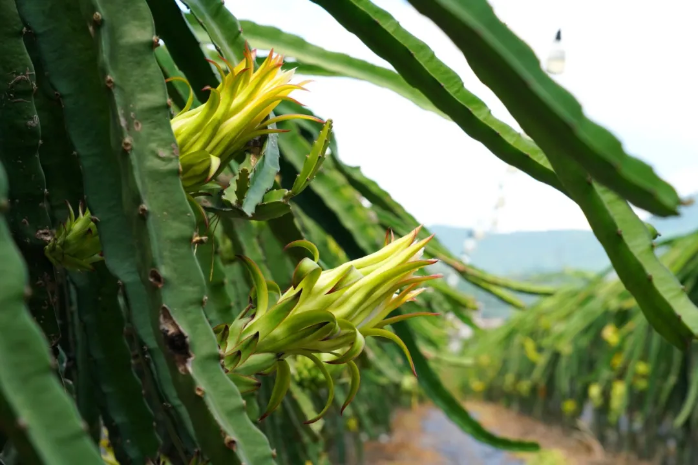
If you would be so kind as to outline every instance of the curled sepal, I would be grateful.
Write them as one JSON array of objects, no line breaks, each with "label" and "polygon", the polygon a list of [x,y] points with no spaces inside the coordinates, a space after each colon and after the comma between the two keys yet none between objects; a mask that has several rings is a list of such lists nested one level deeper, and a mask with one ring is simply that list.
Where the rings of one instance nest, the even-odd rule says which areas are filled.
[{"label": "curled sepal", "polygon": [[251,317],[246,317],[245,315],[246,311],[243,311],[232,323],[229,328],[229,334],[228,339],[226,345],[231,347],[235,347],[241,339],[241,335],[243,330],[246,326],[252,319]]},{"label": "curled sepal", "polygon": [[241,394],[252,392],[256,391],[261,386],[261,382],[254,378],[254,377],[243,375],[236,373],[228,373],[227,375],[230,380],[236,385]]},{"label": "curled sepal", "polygon": [[276,373],[277,371],[275,382],[272,393],[265,411],[258,421],[262,421],[274,411],[279,406],[286,394],[290,386],[291,380],[291,374],[290,367],[287,361],[283,360],[278,360],[276,363]]},{"label": "curled sepal", "polygon": [[236,367],[234,371],[239,374],[246,375],[266,374],[269,369],[275,369],[277,359],[277,355],[273,353],[257,353],[252,355],[243,363]]},{"label": "curled sepal", "polygon": [[239,363],[244,363],[255,351],[258,345],[260,337],[258,332],[248,337],[240,343],[237,349],[240,353],[240,359]]},{"label": "curled sepal", "polygon": [[180,176],[184,189],[189,192],[209,182],[213,177],[220,166],[220,159],[211,155],[205,150],[199,150],[181,155],[179,159],[181,170]]},{"label": "curled sepal", "polygon": [[376,328],[371,328],[362,330],[361,333],[366,337],[372,337],[370,336],[386,338],[390,340],[399,346],[407,358],[413,373],[417,378],[417,375],[411,355],[408,349],[402,340],[396,335],[388,330]]},{"label": "curled sepal", "polygon": [[[266,280],[268,291],[270,295],[274,294],[278,297],[283,296],[280,288],[276,282],[270,280]],[[256,287],[253,285],[248,295],[248,296],[251,301],[256,295]],[[270,301],[273,301],[270,297]]]},{"label": "curled sepal", "polygon": [[304,350],[297,350],[292,353],[303,356],[310,359],[321,372],[323,375],[327,384],[328,392],[328,397],[325,405],[317,416],[304,422],[304,424],[311,424],[317,421],[323,417],[330,407],[334,398],[334,383],[329,372],[325,366],[312,352]]},{"label": "curled sepal", "polygon": [[251,277],[256,289],[256,316],[258,317],[262,315],[267,311],[268,305],[268,292],[267,283],[261,271],[255,262],[246,256],[241,255],[237,255],[247,269]]},{"label": "curled sepal", "polygon": [[352,361],[348,361],[346,365],[349,371],[351,379],[349,392],[345,401],[342,407],[341,406],[340,414],[343,414],[343,412],[349,405],[353,400],[359,389],[360,385],[360,373],[356,363]]},{"label": "curled sepal", "polygon": [[352,285],[364,277],[365,276],[352,265],[348,268],[336,283],[326,294],[331,294],[340,290],[348,287]]},{"label": "curled sepal", "polygon": [[320,258],[319,250],[316,245],[311,242],[307,240],[297,240],[287,244],[284,248],[285,251],[291,248],[304,248],[312,254],[314,263],[318,263]]},{"label": "curled sepal", "polygon": [[365,338],[350,321],[339,319],[338,324],[341,330],[353,332],[354,338],[351,346],[345,353],[333,360],[325,362],[329,364],[342,364],[353,360],[361,354],[365,346]]},{"label": "curled sepal", "polygon": [[165,80],[165,82],[177,81],[184,82],[187,86],[189,90],[189,95],[185,105],[176,116],[178,116],[183,113],[189,111],[193,103],[194,95],[193,90],[188,80],[182,77],[178,76],[174,76]]},{"label": "curled sepal", "polygon": [[329,144],[332,127],[332,120],[327,120],[324,125],[317,139],[312,146],[310,154],[306,158],[304,164],[293,185],[290,193],[291,197],[299,194],[305,189],[315,176],[324,161]]},{"label": "curled sepal", "polygon": [[240,363],[242,354],[240,350],[232,350],[225,354],[224,353],[223,360],[223,365],[226,370],[231,371],[235,370]]},{"label": "curled sepal", "polygon": [[314,261],[308,258],[304,258],[297,264],[292,277],[292,283],[294,288],[298,288],[302,281],[310,276],[309,280],[313,280],[313,286],[322,271],[318,264]]},{"label": "curled sepal", "polygon": [[283,321],[287,318],[300,299],[301,293],[297,293],[273,306],[270,310],[260,317],[256,317],[249,325],[245,327],[242,333],[242,339],[255,332],[259,334],[260,339],[264,339]]},{"label": "curled sepal", "polygon": [[376,324],[374,328],[382,328],[385,326],[389,325],[412,318],[416,317],[425,316],[439,316],[439,313],[425,312],[413,312],[415,313],[403,314],[394,317],[388,318]]},{"label": "curled sepal", "polygon": [[217,326],[213,328],[219,346],[221,351],[225,352],[227,348],[230,331],[230,326],[224,323]]},{"label": "curled sepal", "polygon": [[386,231],[384,242],[384,247],[390,244],[391,243],[395,240],[394,233],[392,229],[393,228],[388,228]]},{"label": "curled sepal", "polygon": [[[326,333],[333,334],[338,332],[339,328],[335,317],[331,312],[323,310],[312,310],[299,313],[291,316],[284,321],[266,338],[262,342],[259,347],[259,352],[280,352],[307,334],[305,330],[310,330],[310,334],[314,334],[316,330],[329,326]],[[323,330],[324,337],[328,336]]]}]

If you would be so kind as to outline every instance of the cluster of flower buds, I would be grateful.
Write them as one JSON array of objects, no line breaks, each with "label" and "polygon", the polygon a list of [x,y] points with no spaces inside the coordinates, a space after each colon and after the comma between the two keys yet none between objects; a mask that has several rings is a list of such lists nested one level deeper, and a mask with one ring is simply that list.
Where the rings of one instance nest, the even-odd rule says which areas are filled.
[{"label": "cluster of flower buds", "polygon": [[[217,62],[211,61],[221,75],[221,82],[217,88],[207,88],[210,92],[209,100],[204,104],[191,110],[193,99],[192,92],[183,110],[172,119],[171,124],[180,152],[181,178],[186,191],[191,192],[207,183],[234,159],[238,159],[245,152],[247,144],[252,140],[266,134],[285,132],[270,126],[278,122],[291,119],[306,119],[323,122],[312,115],[292,114],[269,118],[270,114],[282,100],[295,101],[288,95],[295,90],[306,90],[302,87],[307,81],[296,84],[290,84],[295,70],[282,71],[283,57],[271,51],[262,64],[255,70],[255,53],[246,46],[243,60],[235,66],[223,59],[228,68],[228,73]],[[183,78],[171,78],[186,81]]]},{"label": "cluster of flower buds", "polygon": [[[441,275],[418,275],[418,271],[436,261],[421,259],[424,247],[431,239],[416,240],[419,227],[401,239],[390,241],[379,251],[329,270],[322,270],[319,264],[319,253],[315,245],[305,240],[295,241],[286,247],[304,247],[314,258],[303,258],[294,271],[291,287],[282,294],[276,284],[266,280],[255,263],[246,257],[240,257],[250,273],[254,286],[250,305],[232,322],[214,327],[223,355],[223,365],[230,378],[243,392],[255,390],[260,384],[253,376],[269,374],[276,371],[275,385],[262,420],[277,408],[288,390],[291,380],[291,372],[287,357],[301,356],[310,360],[324,377],[328,387],[328,400],[322,411],[307,423],[316,421],[324,415],[332,403],[334,393],[333,380],[325,364],[346,365],[351,376],[350,390],[342,410],[350,403],[359,388],[360,377],[358,368],[354,361],[363,351],[366,338],[371,336],[385,338],[394,342],[404,351],[414,371],[410,355],[403,341],[384,326],[412,317],[437,314],[422,312],[398,315],[388,318],[389,314],[406,302],[414,300],[424,289],[418,285]],[[270,296],[275,297],[275,304],[270,303]]]},{"label": "cluster of flower buds", "polygon": [[68,203],[69,217],[65,223],[61,224],[54,236],[44,249],[45,255],[55,265],[69,270],[80,271],[93,270],[92,264],[102,260],[101,245],[97,229],[88,208],[83,211],[82,203],[79,207],[79,214],[77,219],[72,208]]}]

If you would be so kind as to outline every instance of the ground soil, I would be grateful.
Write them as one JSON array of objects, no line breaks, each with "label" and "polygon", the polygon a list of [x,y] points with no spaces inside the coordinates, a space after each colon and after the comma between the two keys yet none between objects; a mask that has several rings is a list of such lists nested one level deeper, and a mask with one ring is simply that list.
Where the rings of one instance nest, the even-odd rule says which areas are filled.
[{"label": "ground soil", "polygon": [[[466,407],[487,428],[503,436],[538,441],[544,450],[541,454],[505,454],[474,442],[446,420],[433,406],[423,405],[411,410],[403,410],[396,413],[393,423],[393,432],[387,441],[372,441],[365,444],[364,463],[372,465],[513,465],[517,464],[564,465],[650,465],[636,459],[607,454],[591,435],[578,431],[569,431],[554,425],[548,425],[495,404],[477,401],[466,402]],[[445,425],[436,426],[440,422]]]}]

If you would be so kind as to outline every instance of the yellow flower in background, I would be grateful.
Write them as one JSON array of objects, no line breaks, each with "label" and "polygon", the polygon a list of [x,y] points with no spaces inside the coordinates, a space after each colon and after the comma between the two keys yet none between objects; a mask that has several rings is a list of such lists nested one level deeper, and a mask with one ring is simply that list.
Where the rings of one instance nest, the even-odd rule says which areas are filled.
[{"label": "yellow flower in background", "polygon": [[357,432],[359,429],[359,423],[356,417],[352,416],[346,420],[346,421],[345,425],[347,430],[351,432]]},{"label": "yellow flower in background", "polygon": [[478,379],[474,378],[469,381],[470,388],[475,392],[480,393],[478,392],[483,392],[486,388],[486,384]]},{"label": "yellow flower in background", "polygon": [[624,407],[626,397],[627,393],[627,388],[624,382],[625,381],[617,380],[612,383],[610,399],[610,411],[609,418],[612,422],[616,422],[621,414]]},{"label": "yellow flower in background", "polygon": [[[275,123],[292,119],[306,119],[323,122],[314,116],[298,114],[285,115],[266,119],[281,101],[295,101],[288,95],[295,90],[305,90],[303,86],[310,81],[305,81],[295,84],[290,83],[295,70],[282,71],[283,57],[271,51],[263,63],[255,70],[255,53],[245,46],[244,60],[234,66],[224,60],[228,68],[228,72],[215,62],[211,61],[221,75],[221,82],[217,88],[207,88],[211,95],[205,104],[191,110],[193,92],[182,111],[170,122],[180,151],[181,178],[185,189],[189,192],[207,183],[233,159],[238,159],[244,152],[248,142],[262,135],[283,132],[270,126]],[[175,80],[185,80],[181,78],[171,78]]]},{"label": "yellow flower in background", "polygon": [[577,409],[577,404],[575,400],[573,399],[568,399],[564,401],[563,400],[561,407],[562,410],[564,414],[568,416],[572,416],[576,413]]},{"label": "yellow flower in background", "polygon": [[618,329],[614,324],[607,324],[603,329],[601,334],[603,339],[612,347],[618,346],[620,339]]},{"label": "yellow flower in background", "polygon": [[638,361],[635,366],[635,374],[639,376],[647,376],[650,372],[650,365],[643,361]]},{"label": "yellow flower in background", "polygon": [[638,391],[641,392],[646,390],[648,386],[648,380],[645,378],[634,378],[632,382],[633,387]]},{"label": "yellow flower in background", "polygon": [[534,363],[536,363],[540,360],[541,356],[537,351],[537,346],[534,340],[529,337],[525,337],[523,341],[524,350],[528,359]]},{"label": "yellow flower in background", "polygon": [[588,394],[589,398],[594,406],[598,408],[603,405],[603,389],[599,383],[591,383],[588,388]]},{"label": "yellow flower in background", "polygon": [[515,390],[516,386],[516,376],[512,373],[507,373],[504,378],[503,386],[503,390],[506,392],[511,392]]},{"label": "yellow flower in background", "polygon": [[530,394],[532,386],[532,382],[529,380],[522,380],[517,383],[517,389],[522,396],[527,396]]},{"label": "yellow flower in background", "polygon": [[489,355],[486,354],[482,354],[478,356],[477,360],[479,365],[483,367],[487,367],[491,364],[491,359]]},{"label": "yellow flower in background", "polygon": [[623,360],[623,357],[621,352],[617,352],[612,358],[610,364],[613,369],[617,369],[621,364]]}]

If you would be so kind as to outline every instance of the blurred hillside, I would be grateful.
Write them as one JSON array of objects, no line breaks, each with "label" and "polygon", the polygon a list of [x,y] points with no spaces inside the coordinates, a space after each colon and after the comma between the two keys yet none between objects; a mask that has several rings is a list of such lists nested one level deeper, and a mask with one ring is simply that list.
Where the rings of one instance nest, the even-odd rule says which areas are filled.
[{"label": "blurred hillside", "polygon": [[[567,270],[577,270],[597,273],[607,267],[610,263],[603,249],[591,231],[577,230],[552,230],[550,231],[532,231],[490,234],[475,243],[475,248],[467,255],[471,263],[491,273],[503,276],[547,281],[549,277],[540,276]],[[660,218],[652,217],[649,221],[662,235],[662,239],[688,233],[698,229],[698,203],[682,209],[682,216],[673,218]],[[429,228],[449,250],[460,257],[464,255],[466,242],[474,234],[471,229],[434,225]],[[490,295],[483,292],[461,280],[458,285],[461,290],[475,295],[483,306],[483,316],[507,316],[510,311],[509,307]],[[536,297],[521,295],[521,299],[529,305]]]}]

